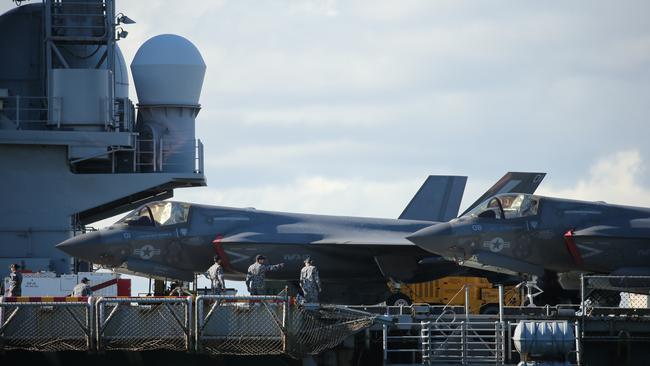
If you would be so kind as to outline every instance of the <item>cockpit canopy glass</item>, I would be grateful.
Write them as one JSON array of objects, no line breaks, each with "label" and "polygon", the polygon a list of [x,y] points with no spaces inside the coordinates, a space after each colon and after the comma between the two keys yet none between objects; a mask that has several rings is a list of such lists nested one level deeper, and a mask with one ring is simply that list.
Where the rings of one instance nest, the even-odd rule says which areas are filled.
[{"label": "cockpit canopy glass", "polygon": [[180,202],[170,202],[164,201],[162,202],[157,202],[145,205],[140,208],[135,210],[117,222],[118,224],[122,223],[132,226],[166,226],[187,223],[190,206],[189,204]]},{"label": "cockpit canopy glass", "polygon": [[469,216],[485,218],[508,219],[523,217],[534,216],[538,214],[539,202],[539,197],[529,194],[512,193],[508,194],[502,194],[491,197],[467,213],[465,216]]}]

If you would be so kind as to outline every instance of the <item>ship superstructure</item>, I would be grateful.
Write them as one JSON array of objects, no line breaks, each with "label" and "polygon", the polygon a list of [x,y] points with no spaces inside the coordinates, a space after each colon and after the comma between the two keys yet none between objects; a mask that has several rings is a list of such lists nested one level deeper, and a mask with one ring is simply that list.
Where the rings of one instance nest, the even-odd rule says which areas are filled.
[{"label": "ship superstructure", "polygon": [[189,40],[175,35],[162,35],[151,38],[140,47],[131,65],[139,102],[136,106],[129,96],[129,70],[117,42],[128,34],[126,30],[133,20],[116,11],[113,0],[66,1],[62,0],[46,0],[19,6],[0,16],[0,211],[0,274],[5,274],[8,263],[17,263],[32,271],[48,270],[63,273],[85,269],[53,246],[85,229],[88,224],[132,209],[142,203],[171,197],[175,188],[206,185],[203,167],[203,145],[195,137],[195,118],[200,109],[199,98],[206,66],[198,50]]}]

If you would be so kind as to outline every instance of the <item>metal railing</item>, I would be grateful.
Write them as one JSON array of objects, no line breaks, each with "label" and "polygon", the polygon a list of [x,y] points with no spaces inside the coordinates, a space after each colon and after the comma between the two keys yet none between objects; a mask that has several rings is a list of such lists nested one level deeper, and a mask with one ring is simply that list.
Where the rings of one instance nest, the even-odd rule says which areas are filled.
[{"label": "metal railing", "polygon": [[459,322],[422,322],[421,327],[422,351],[422,363],[427,364],[442,363],[473,364],[484,363],[503,364],[505,357],[505,323],[497,321],[492,322],[476,320],[464,320]]},{"label": "metal railing", "polygon": [[115,350],[122,350],[135,351],[161,349],[181,351],[191,351],[193,317],[192,304],[192,297],[152,298],[133,297],[131,298],[99,298],[96,303],[96,325],[97,347],[98,351]]},{"label": "metal railing", "polygon": [[51,118],[60,120],[61,112],[60,108],[61,104],[59,98],[54,98],[27,96],[17,96],[2,97],[3,107],[0,111],[5,117],[14,123],[16,129],[31,129],[46,128],[48,121],[48,113],[50,104],[54,111],[54,116]]},{"label": "metal railing", "polygon": [[137,139],[137,147],[135,153],[135,166],[138,171],[163,172],[170,171],[170,168],[178,166],[185,166],[185,163],[175,163],[169,162],[176,156],[183,155],[192,151],[193,167],[188,159],[188,171],[197,174],[202,174],[204,171],[204,146],[200,139],[194,140],[194,146],[182,148],[170,148],[164,139],[161,138],[157,140],[151,139]]},{"label": "metal railing", "polygon": [[[392,314],[397,321],[392,327],[383,326],[383,339],[384,363],[414,363],[433,364],[437,363],[456,364],[488,363],[495,364],[505,364],[507,341],[506,336],[507,324],[503,318],[504,309],[503,304],[504,295],[503,286],[499,286],[499,313],[492,315],[472,315],[470,308],[470,286],[465,285],[449,301],[448,305],[434,306],[423,304],[414,304],[406,308],[400,307],[396,314],[390,306],[385,308],[387,314]],[[464,294],[463,306],[451,306],[460,295]]]},{"label": "metal railing", "polygon": [[451,316],[447,314],[442,318],[438,317],[431,320],[417,322],[413,320],[404,321],[400,320],[392,327],[384,326],[382,343],[384,352],[384,360],[386,364],[392,363],[455,364],[478,364],[483,363],[502,364],[506,362],[508,339],[506,335],[507,327],[507,322],[496,320],[490,320],[488,316],[471,316],[467,318]]},{"label": "metal railing", "polygon": [[[0,98],[2,102],[0,112],[10,121],[14,123],[16,129],[23,129],[27,130],[31,129],[60,128],[64,123],[62,120],[62,101],[61,97],[30,96],[23,96],[18,95]],[[116,98],[113,100],[114,106],[113,110],[114,114],[110,122],[104,122],[102,127],[106,130],[113,128],[118,128],[124,131],[131,131],[133,128],[133,103],[127,98]]]},{"label": "metal railing", "polygon": [[458,316],[464,313],[469,317],[469,306],[454,306],[450,305],[459,294],[465,292],[465,303],[468,303],[469,287],[463,286],[449,301],[447,305],[414,304],[407,307],[385,307],[386,315],[391,315],[398,321],[391,327],[384,325],[382,334],[383,356],[385,364],[395,363],[399,364],[408,363],[426,363],[427,342],[423,336],[424,325],[432,323],[440,327],[446,327],[442,324],[455,324]]},{"label": "metal railing", "polygon": [[392,327],[383,324],[382,338],[383,358],[386,365],[390,359],[394,364],[397,360],[398,363],[422,363],[422,339],[421,335],[418,331],[422,325],[421,322],[405,321],[399,321]]},{"label": "metal railing", "polygon": [[133,103],[130,99],[126,98],[114,98],[114,115],[113,119],[121,131],[133,131],[134,125],[134,114],[135,112]]},{"label": "metal railing", "polygon": [[106,41],[107,37],[112,37],[112,33],[108,31],[112,28],[112,19],[108,19],[112,12],[111,3],[107,2],[68,2],[50,1],[46,1],[47,16],[46,27],[50,27],[48,33],[52,39],[60,41],[74,40],[79,41],[86,41],[91,40],[102,41]]},{"label": "metal railing", "polygon": [[92,326],[93,310],[92,298],[69,298],[76,301],[42,301],[30,298],[0,298],[0,350],[46,351],[50,352],[75,350],[80,351],[87,351],[93,348]]}]

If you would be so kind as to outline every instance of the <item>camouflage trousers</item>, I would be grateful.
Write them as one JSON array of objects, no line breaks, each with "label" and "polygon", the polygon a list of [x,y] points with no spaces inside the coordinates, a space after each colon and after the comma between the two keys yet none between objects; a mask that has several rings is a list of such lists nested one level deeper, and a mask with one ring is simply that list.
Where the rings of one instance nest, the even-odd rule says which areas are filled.
[{"label": "camouflage trousers", "polygon": [[318,291],[316,290],[310,290],[306,291],[302,291],[304,292],[304,298],[306,303],[317,303],[319,302],[318,295]]}]

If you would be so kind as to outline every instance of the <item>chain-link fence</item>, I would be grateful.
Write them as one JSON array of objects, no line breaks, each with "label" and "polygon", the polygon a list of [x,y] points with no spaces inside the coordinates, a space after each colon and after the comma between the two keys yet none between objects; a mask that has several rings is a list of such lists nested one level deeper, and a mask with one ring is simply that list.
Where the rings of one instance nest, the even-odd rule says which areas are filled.
[{"label": "chain-link fence", "polygon": [[286,354],[296,358],[316,354],[336,346],[353,334],[372,325],[380,315],[341,306],[325,305],[299,305],[287,296],[199,296],[196,300],[196,322],[194,322],[193,301],[192,297],[141,297],[89,299],[85,302],[70,298],[62,298],[56,301],[40,302],[0,302],[0,350],[60,351],[77,350],[111,351],[115,350],[136,351],[154,350],[195,351],[216,355],[271,355]]},{"label": "chain-link fence", "polygon": [[588,275],[581,278],[581,300],[583,308],[583,315],[587,315],[595,314],[593,309],[598,309],[596,313],[607,311],[611,312],[633,309],[638,312],[650,314],[648,310],[648,295],[650,292],[650,276],[624,276],[602,275]]},{"label": "chain-link fence", "polygon": [[187,351],[191,349],[192,305],[192,297],[174,297],[172,298],[101,298],[96,302],[97,324],[97,347],[98,351],[113,350],[120,350],[137,351],[162,349],[180,351]]},{"label": "chain-link fence", "polygon": [[285,326],[288,309],[288,298],[281,296],[246,296],[214,295],[212,296],[198,296],[196,302],[196,321],[197,325],[196,338],[197,351],[211,354],[256,355],[284,354],[286,342],[286,330]]},{"label": "chain-link fence", "polygon": [[377,317],[369,313],[351,309],[341,306],[306,307],[294,305],[290,309],[288,328],[288,336],[287,353],[295,357],[300,357],[307,354],[315,355],[327,349],[335,347],[348,337],[357,332],[371,326]]},{"label": "chain-link fence", "polygon": [[286,354],[298,358],[308,354],[316,354],[326,349],[334,347],[356,332],[372,325],[377,315],[340,306],[324,306],[304,307],[296,304],[287,296],[199,296],[197,300],[196,317],[197,324],[196,343],[198,351],[213,354],[258,355]]},{"label": "chain-link fence", "polygon": [[84,299],[69,299],[78,301],[54,302],[13,302],[22,298],[8,298],[0,303],[0,350],[12,350],[45,351],[50,352],[75,350],[79,351],[90,350],[92,346],[92,304]]}]

